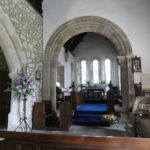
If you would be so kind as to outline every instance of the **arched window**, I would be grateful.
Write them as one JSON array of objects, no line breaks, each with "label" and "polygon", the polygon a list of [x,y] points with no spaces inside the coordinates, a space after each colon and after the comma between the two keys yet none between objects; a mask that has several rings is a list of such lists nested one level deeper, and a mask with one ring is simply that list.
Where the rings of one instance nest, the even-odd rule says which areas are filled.
[{"label": "arched window", "polygon": [[94,59],[96,60],[93,60],[93,83],[99,83],[99,69],[98,60]]},{"label": "arched window", "polygon": [[105,75],[106,83],[109,83],[111,80],[111,68],[110,59],[106,59],[105,62]]},{"label": "arched window", "polygon": [[84,84],[86,83],[86,60],[82,60],[81,63],[81,83]]}]

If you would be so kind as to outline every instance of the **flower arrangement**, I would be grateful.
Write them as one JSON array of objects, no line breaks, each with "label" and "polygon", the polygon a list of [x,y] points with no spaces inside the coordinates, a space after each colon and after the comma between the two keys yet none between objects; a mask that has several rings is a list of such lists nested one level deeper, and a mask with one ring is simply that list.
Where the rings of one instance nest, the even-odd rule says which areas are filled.
[{"label": "flower arrangement", "polygon": [[28,72],[28,66],[26,65],[22,67],[20,71],[21,72],[18,72],[15,80],[13,85],[14,95],[18,100],[19,102],[21,99],[22,95],[25,96],[31,95],[34,89],[33,86],[33,79],[32,81],[31,77]]},{"label": "flower arrangement", "polygon": [[100,84],[106,84],[106,81],[105,80],[101,80]]},{"label": "flower arrangement", "polygon": [[4,141],[5,139],[6,138],[1,138],[0,136],[0,141]]},{"label": "flower arrangement", "polygon": [[119,117],[118,117],[113,114],[106,114],[102,116],[101,120],[104,121],[111,123],[109,124],[114,124],[118,123],[119,119]]}]

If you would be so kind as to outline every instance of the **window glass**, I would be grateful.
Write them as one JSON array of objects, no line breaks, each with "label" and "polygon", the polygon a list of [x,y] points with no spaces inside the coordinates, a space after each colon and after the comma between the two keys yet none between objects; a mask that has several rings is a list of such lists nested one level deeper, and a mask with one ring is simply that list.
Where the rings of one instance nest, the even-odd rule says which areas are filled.
[{"label": "window glass", "polygon": [[98,60],[93,60],[93,83],[99,83],[99,70],[98,67],[99,69]]}]

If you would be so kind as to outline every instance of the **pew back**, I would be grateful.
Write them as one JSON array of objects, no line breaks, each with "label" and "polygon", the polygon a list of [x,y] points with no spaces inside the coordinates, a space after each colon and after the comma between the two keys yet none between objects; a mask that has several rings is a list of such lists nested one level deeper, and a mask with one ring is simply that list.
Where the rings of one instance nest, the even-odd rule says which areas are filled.
[{"label": "pew back", "polygon": [[150,139],[144,138],[133,138],[113,137],[97,137],[83,136],[67,135],[63,135],[44,133],[32,133],[34,132],[29,133],[13,132],[0,131],[0,137],[5,137],[5,140],[0,142],[0,150],[149,150],[150,148]]}]

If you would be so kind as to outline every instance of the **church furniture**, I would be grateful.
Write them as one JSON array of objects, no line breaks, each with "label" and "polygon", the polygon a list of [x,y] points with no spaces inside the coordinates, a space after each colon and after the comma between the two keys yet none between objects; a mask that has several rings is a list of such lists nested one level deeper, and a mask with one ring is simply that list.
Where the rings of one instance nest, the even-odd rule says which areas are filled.
[{"label": "church furniture", "polygon": [[150,89],[142,89],[141,94],[141,96],[150,96]]},{"label": "church furniture", "polygon": [[79,93],[82,93],[83,96],[85,101],[83,102],[86,103],[107,103],[105,88],[107,87],[101,86],[88,86],[90,87],[86,87]]},{"label": "church furniture", "polygon": [[139,84],[134,84],[135,94],[136,98],[138,96],[142,96],[142,88],[141,83]]},{"label": "church furniture", "polygon": [[109,113],[114,112],[114,93],[111,88],[107,93],[107,99],[108,111],[111,112]]},{"label": "church furniture", "polygon": [[100,86],[101,87],[95,86],[88,86],[90,87],[85,87],[85,89],[81,91],[86,93],[85,96],[88,97],[101,97],[99,98],[104,97],[105,93],[105,89],[104,88]]},{"label": "church furniture", "polygon": [[[74,114],[73,119],[73,123],[76,125],[96,125],[105,126],[109,126],[109,124],[101,120],[102,115],[107,114],[114,111],[114,102],[113,93],[109,94],[111,96],[106,97],[104,93],[104,90],[100,88],[101,89],[97,88],[93,87],[95,88],[88,88],[87,93],[87,94],[82,95],[82,93],[81,91],[79,96],[80,100],[80,103],[76,106],[78,106],[75,111]],[[99,92],[99,94],[95,94],[95,92]]]},{"label": "church furniture", "polygon": [[98,88],[88,88],[87,91],[87,97],[97,97],[101,98],[104,97],[104,89]]},{"label": "church furniture", "polygon": [[33,129],[44,129],[46,127],[45,112],[45,107],[44,103],[40,102],[36,102],[34,103],[33,112]]},{"label": "church furniture", "polygon": [[76,108],[76,92],[74,91],[72,91],[71,94],[72,107],[73,110],[77,109]]},{"label": "church furniture", "polygon": [[140,97],[136,97],[136,98],[133,109],[133,113],[136,114],[148,115],[150,111],[150,95],[149,97],[141,96]]},{"label": "church furniture", "polygon": [[66,131],[70,128],[69,127],[72,123],[72,110],[71,103],[67,102],[61,102],[59,107],[60,109],[60,119],[59,117],[60,121],[59,119],[60,126],[60,130],[65,131]]},{"label": "church furniture", "polygon": [[64,96],[64,102],[68,102],[71,103],[71,96]]},{"label": "church furniture", "polygon": [[71,87],[69,87],[71,90],[70,95],[72,108],[74,111],[76,108],[76,97],[75,84],[76,83],[72,82]]},{"label": "church furniture", "polygon": [[18,132],[0,131],[0,137],[4,137],[5,139],[4,141],[0,141],[0,150],[148,150],[150,147],[150,139],[146,138],[142,138],[118,137],[101,137],[95,136],[97,137],[91,136],[87,136],[71,135],[57,134],[32,132],[29,133],[25,132]]},{"label": "church furniture", "polygon": [[64,100],[64,94],[61,89],[56,86],[56,107],[59,108],[59,102],[63,102]]},{"label": "church furniture", "polygon": [[150,124],[150,97],[140,96],[142,97],[136,97],[136,100],[133,108],[133,112],[135,115],[135,125],[136,131],[135,131],[137,136],[144,137],[150,137],[150,128],[149,130]]},{"label": "church furniture", "polygon": [[[73,123],[76,125],[96,125],[105,126],[109,126],[109,124],[101,120],[102,115],[110,113],[114,113],[114,93],[112,89],[110,89],[107,93],[107,97],[106,94],[105,96],[104,89],[97,87],[88,87],[87,90],[82,90],[77,96],[77,107],[74,113],[73,119]],[[83,93],[84,91],[84,95]]]},{"label": "church furniture", "polygon": [[81,105],[84,104],[84,98],[83,93],[80,92],[76,94],[76,108]]},{"label": "church furniture", "polygon": [[109,126],[109,124],[105,122],[101,121],[101,118],[103,114],[107,114],[108,113],[108,109],[107,104],[92,104],[94,103],[90,104],[86,103],[87,104],[80,105],[75,111],[73,118],[73,123],[76,125],[92,125],[105,126]]},{"label": "church furniture", "polygon": [[122,98],[121,93],[117,86],[112,86],[112,88],[109,88],[112,90],[114,98],[114,103],[116,104],[120,104],[118,105],[122,106]]},{"label": "church furniture", "polygon": [[144,116],[136,115],[136,133],[138,137],[150,138],[150,116],[146,115],[148,116]]},{"label": "church furniture", "polygon": [[[73,111],[76,107],[76,92],[75,91],[71,91],[70,94],[70,96],[64,96],[64,98],[63,102],[67,102],[71,103],[71,104]],[[61,102],[63,101],[58,101]]]},{"label": "church furniture", "polygon": [[52,114],[51,109],[51,105],[50,101],[44,101],[42,102],[36,102],[34,103],[33,112],[33,129],[44,129],[52,123],[52,118],[51,120]]}]

